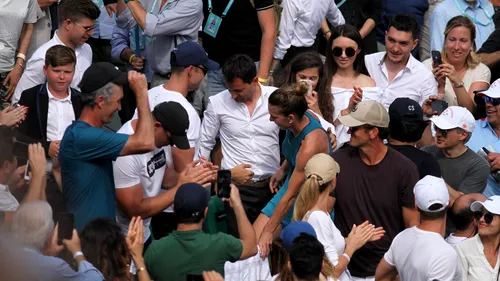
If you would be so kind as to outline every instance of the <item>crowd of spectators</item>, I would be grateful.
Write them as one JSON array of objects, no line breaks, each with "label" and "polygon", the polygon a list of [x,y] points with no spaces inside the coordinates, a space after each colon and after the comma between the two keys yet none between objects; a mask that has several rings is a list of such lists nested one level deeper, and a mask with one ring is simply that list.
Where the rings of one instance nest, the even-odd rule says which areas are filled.
[{"label": "crowd of spectators", "polygon": [[0,280],[150,280],[183,281],[187,280],[376,281],[499,281],[500,269],[500,0],[73,0],[2,0],[0,4]]}]

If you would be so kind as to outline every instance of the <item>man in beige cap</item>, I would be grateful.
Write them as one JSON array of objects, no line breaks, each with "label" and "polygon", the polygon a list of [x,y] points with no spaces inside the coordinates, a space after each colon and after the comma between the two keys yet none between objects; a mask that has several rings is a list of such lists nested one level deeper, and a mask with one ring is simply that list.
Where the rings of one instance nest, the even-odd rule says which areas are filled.
[{"label": "man in beige cap", "polygon": [[[350,147],[334,152],[333,157],[342,168],[343,172],[338,175],[336,189],[332,194],[335,203],[335,224],[339,229],[344,237],[347,237],[353,224],[360,224],[367,220],[374,225],[383,227],[386,232],[382,239],[372,243],[368,243],[357,251],[350,260],[349,270],[354,280],[374,280],[375,270],[384,253],[388,250],[393,238],[406,227],[411,227],[418,223],[418,213],[415,207],[413,188],[419,178],[419,173],[414,163],[398,152],[383,143],[388,134],[389,114],[381,103],[373,101],[363,101],[348,115],[340,116],[339,120],[349,128],[350,137]],[[404,220],[404,226],[400,223]]]}]

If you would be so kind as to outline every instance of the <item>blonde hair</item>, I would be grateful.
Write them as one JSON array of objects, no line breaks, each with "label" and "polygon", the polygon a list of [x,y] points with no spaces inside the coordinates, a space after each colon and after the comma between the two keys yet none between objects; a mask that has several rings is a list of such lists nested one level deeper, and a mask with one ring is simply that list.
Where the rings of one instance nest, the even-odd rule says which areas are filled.
[{"label": "blonde hair", "polygon": [[293,212],[293,216],[292,220],[295,221],[303,220],[304,217],[309,210],[314,206],[318,199],[321,193],[326,190],[329,185],[330,185],[331,181],[320,185],[319,182],[322,178],[315,174],[311,174],[306,180],[302,186],[296,200]]},{"label": "blonde hair", "polygon": [[446,39],[449,33],[455,28],[459,27],[463,27],[467,28],[470,32],[470,37],[472,44],[472,48],[467,57],[465,63],[467,69],[473,69],[479,65],[480,61],[475,51],[476,46],[475,45],[476,31],[474,23],[468,18],[464,16],[456,16],[449,20],[446,26],[444,34],[445,36],[445,40],[443,43],[442,53],[442,57],[444,62],[448,62],[447,58],[446,49]]}]

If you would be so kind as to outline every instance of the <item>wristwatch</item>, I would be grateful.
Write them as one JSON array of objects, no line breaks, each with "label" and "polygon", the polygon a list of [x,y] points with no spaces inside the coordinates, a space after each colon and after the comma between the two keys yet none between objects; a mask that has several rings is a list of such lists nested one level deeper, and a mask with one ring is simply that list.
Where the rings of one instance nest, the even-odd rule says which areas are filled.
[{"label": "wristwatch", "polygon": [[462,82],[456,85],[454,85],[454,88],[459,88],[464,87],[464,83],[462,80]]}]

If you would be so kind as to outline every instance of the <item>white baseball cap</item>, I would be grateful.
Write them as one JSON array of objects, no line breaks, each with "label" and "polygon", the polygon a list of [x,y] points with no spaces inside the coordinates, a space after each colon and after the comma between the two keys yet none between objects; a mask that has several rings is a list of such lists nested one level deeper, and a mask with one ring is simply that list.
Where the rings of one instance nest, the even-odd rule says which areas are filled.
[{"label": "white baseball cap", "polygon": [[457,128],[460,128],[470,133],[474,131],[475,127],[475,120],[472,114],[465,107],[455,106],[450,106],[442,112],[439,116],[433,117],[430,119],[439,129],[446,130]]},{"label": "white baseball cap", "polygon": [[483,202],[479,201],[476,201],[472,203],[470,208],[473,212],[480,211],[481,211],[481,207],[483,207],[489,212],[498,215],[500,215],[500,196],[492,196]]},{"label": "white baseball cap", "polygon": [[[446,185],[445,181],[441,178],[433,176],[428,175],[423,178],[417,182],[414,188],[414,192],[416,204],[420,210],[427,212],[438,212],[444,210],[448,205],[450,200],[448,191]],[[440,204],[443,206],[440,208],[435,210],[431,210],[428,208],[434,204]]]},{"label": "white baseball cap", "polygon": [[498,79],[494,81],[487,90],[481,91],[476,91],[476,92],[478,96],[485,95],[492,98],[500,98],[500,79]]}]

